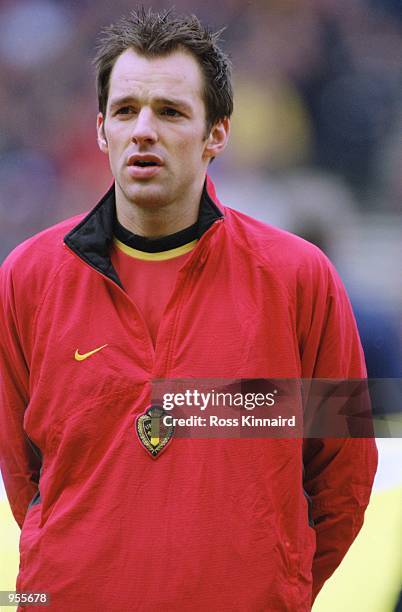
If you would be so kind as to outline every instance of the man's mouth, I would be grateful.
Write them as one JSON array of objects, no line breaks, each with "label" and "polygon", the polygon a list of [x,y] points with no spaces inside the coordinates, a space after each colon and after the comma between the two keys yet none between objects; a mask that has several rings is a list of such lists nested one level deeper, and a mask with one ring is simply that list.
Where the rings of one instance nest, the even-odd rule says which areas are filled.
[{"label": "man's mouth", "polygon": [[151,161],[146,161],[136,160],[133,165],[132,163],[131,165],[142,167],[153,166],[155,166],[160,165],[155,162]]},{"label": "man's mouth", "polygon": [[139,153],[129,156],[127,164],[129,173],[134,180],[145,180],[153,178],[156,174],[160,172],[161,168],[164,164],[162,158],[156,155],[148,153],[149,154],[137,154]]},{"label": "man's mouth", "polygon": [[163,160],[159,156],[152,154],[134,154],[129,157],[128,162],[128,166],[146,167],[155,166],[163,166]]}]

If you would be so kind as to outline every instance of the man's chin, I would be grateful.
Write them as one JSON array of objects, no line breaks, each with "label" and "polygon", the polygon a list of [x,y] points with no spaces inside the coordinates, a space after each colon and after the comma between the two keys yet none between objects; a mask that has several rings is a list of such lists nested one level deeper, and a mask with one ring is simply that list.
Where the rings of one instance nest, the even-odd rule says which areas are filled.
[{"label": "man's chin", "polygon": [[168,201],[168,195],[164,189],[159,186],[153,185],[149,181],[147,184],[144,180],[144,183],[139,185],[137,184],[129,187],[124,194],[127,200],[134,205],[145,208],[158,208],[167,205]]}]

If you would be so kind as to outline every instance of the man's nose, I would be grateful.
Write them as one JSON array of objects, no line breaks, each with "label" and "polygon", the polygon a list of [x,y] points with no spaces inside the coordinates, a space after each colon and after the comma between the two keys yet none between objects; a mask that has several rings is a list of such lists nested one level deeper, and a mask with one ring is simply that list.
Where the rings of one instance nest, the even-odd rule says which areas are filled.
[{"label": "man's nose", "polygon": [[142,108],[135,120],[132,132],[132,140],[135,144],[140,145],[145,143],[150,144],[157,142],[158,138],[155,123],[155,118],[151,109],[147,108]]}]

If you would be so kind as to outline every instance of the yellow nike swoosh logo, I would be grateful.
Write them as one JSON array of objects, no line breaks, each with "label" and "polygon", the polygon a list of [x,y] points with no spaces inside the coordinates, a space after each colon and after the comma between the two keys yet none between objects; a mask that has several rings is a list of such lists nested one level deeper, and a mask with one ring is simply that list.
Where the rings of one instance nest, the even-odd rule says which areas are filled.
[{"label": "yellow nike swoosh logo", "polygon": [[101,350],[107,346],[109,345],[105,344],[93,350],[83,354],[80,354],[78,348],[76,351],[74,356],[76,361],[82,361],[86,359]]}]

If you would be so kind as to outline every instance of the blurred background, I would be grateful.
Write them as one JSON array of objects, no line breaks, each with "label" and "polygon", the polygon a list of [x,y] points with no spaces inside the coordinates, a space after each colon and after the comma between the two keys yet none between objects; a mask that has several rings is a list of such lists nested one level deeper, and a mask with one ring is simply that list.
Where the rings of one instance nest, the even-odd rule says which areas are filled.
[{"label": "blurred background", "polygon": [[[351,297],[364,345],[370,378],[402,378],[401,281],[402,239],[402,0],[175,0],[177,12],[193,12],[214,30],[226,26],[223,46],[232,58],[235,78],[235,109],[230,150],[210,167],[222,202],[260,219],[299,234],[320,246],[334,261]],[[107,160],[97,149],[95,127],[97,108],[92,60],[97,32],[134,6],[125,0],[0,0],[0,103],[2,108],[0,139],[0,262],[21,240],[63,219],[93,207],[112,182]],[[313,612],[391,612],[402,609],[397,603],[402,580],[402,440],[379,439],[380,467],[365,527],[344,562],[318,598]],[[0,486],[0,589],[14,588],[18,536]],[[157,10],[172,6],[164,0],[142,3]]]}]

